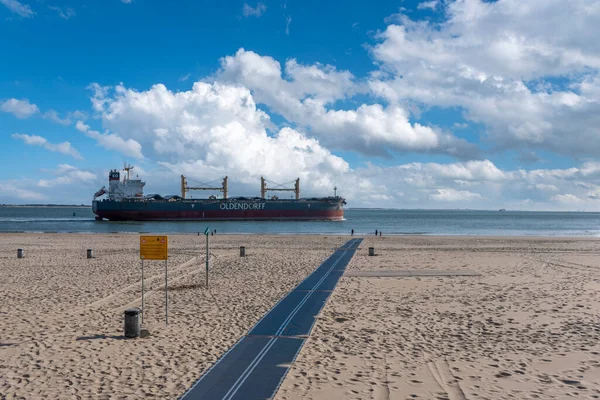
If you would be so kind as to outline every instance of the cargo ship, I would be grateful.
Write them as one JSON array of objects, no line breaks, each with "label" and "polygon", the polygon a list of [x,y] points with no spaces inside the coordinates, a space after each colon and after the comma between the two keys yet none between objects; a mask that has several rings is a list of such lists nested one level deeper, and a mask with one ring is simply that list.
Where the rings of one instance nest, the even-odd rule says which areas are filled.
[{"label": "cargo ship", "polygon": [[[224,177],[221,187],[189,187],[185,176],[181,175],[181,195],[162,196],[157,194],[144,195],[145,182],[138,178],[131,178],[130,174],[133,167],[126,164],[122,180],[120,170],[110,170],[108,191],[105,186],[95,193],[91,206],[97,220],[126,221],[180,221],[249,220],[321,220],[338,221],[344,219],[344,211],[345,199],[337,195],[337,186],[334,190],[334,196],[315,198],[300,198],[300,179],[295,180],[294,188],[267,187],[267,181],[261,176],[261,186],[260,197],[228,197],[228,178]],[[208,190],[222,192],[219,196],[213,195],[203,199],[189,198],[188,192],[192,190]],[[288,199],[281,199],[274,195],[267,199],[267,191],[287,191],[294,192],[296,198]]]}]

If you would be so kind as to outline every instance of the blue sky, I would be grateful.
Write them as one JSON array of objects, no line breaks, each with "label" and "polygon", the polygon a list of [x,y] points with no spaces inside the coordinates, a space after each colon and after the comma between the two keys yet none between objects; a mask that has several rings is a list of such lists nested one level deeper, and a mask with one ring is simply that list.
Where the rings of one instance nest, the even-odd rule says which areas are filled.
[{"label": "blue sky", "polygon": [[[0,63],[0,156],[7,167],[0,170],[0,203],[46,202],[71,203],[90,202],[91,196],[105,181],[107,171],[130,161],[148,181],[148,192],[176,193],[180,172],[199,182],[229,175],[240,194],[248,194],[262,174],[280,182],[299,175],[303,178],[305,194],[328,194],[334,184],[356,206],[440,208],[599,209],[597,201],[597,114],[600,95],[597,76],[600,52],[592,40],[599,16],[590,10],[591,1],[577,0],[563,10],[557,2],[532,1],[526,10],[516,1],[444,0],[422,1],[260,1],[54,1],[0,0],[0,49],[6,62]],[[578,31],[559,23],[554,30],[536,22],[536,15],[561,22],[561,11],[580,18]]]}]

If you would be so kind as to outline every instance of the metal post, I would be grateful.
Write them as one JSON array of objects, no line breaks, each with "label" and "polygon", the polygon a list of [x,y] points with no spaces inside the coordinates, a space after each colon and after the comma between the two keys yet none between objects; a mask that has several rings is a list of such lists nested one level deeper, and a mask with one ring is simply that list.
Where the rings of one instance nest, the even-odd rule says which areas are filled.
[{"label": "metal post", "polygon": [[206,238],[206,286],[208,289],[209,282],[208,284],[209,278],[208,280],[209,268],[209,237],[207,233]]},{"label": "metal post", "polygon": [[142,268],[142,276],[141,280],[142,290],[142,304],[141,321],[143,325],[145,308],[144,295],[144,289],[145,291],[144,284],[144,261],[142,258],[141,262]]},{"label": "metal post", "polygon": [[168,324],[168,272],[167,274],[168,266],[168,262],[169,261],[165,260],[165,319],[167,326]]}]

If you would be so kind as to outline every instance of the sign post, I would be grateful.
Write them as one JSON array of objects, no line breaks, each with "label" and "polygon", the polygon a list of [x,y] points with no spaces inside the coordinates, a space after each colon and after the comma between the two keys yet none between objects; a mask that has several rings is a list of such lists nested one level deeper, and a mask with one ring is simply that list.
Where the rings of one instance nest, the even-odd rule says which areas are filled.
[{"label": "sign post", "polygon": [[204,233],[206,237],[206,286],[208,290],[209,280],[208,278],[209,274],[209,227],[207,227],[204,232]]},{"label": "sign post", "polygon": [[144,260],[142,257],[141,262],[142,276],[141,280],[142,292],[142,305],[141,322],[143,326],[144,320],[144,312],[145,308],[144,295],[145,291],[144,286]]},{"label": "sign post", "polygon": [[142,323],[144,316],[145,309],[144,294],[144,273],[143,268],[144,260],[165,260],[165,320],[168,325],[168,236],[140,236],[140,257],[142,264]]}]

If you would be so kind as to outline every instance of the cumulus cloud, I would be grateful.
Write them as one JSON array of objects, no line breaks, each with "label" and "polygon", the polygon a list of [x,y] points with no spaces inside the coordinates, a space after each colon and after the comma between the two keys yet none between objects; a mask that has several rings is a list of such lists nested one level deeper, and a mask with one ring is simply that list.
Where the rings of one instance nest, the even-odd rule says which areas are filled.
[{"label": "cumulus cloud", "polygon": [[59,185],[66,185],[79,182],[89,182],[94,180],[97,178],[96,175],[88,171],[84,171],[77,168],[68,164],[60,164],[56,170],[51,172],[58,177],[56,178],[48,180],[43,179],[38,181],[38,186],[43,187],[53,187]]},{"label": "cumulus cloud", "polygon": [[425,9],[434,10],[438,7],[439,3],[439,0],[433,0],[429,1],[425,1],[418,4],[417,9],[422,10],[427,10]]},{"label": "cumulus cloud", "polygon": [[47,119],[53,122],[63,125],[69,125],[72,123],[71,119],[67,118],[61,118],[55,110],[49,110],[43,114],[43,118]]},{"label": "cumulus cloud", "polygon": [[72,147],[71,143],[67,141],[60,143],[54,144],[49,142],[46,138],[39,136],[35,135],[19,134],[13,134],[11,138],[23,141],[25,144],[29,145],[42,147],[50,151],[57,152],[67,155],[69,155],[77,159],[82,159],[82,158],[78,151]]},{"label": "cumulus cloud", "polygon": [[131,139],[124,139],[120,136],[116,134],[108,133],[103,134],[97,131],[90,129],[90,126],[78,120],[75,128],[84,133],[89,137],[95,139],[99,145],[109,150],[113,150],[137,159],[143,159],[142,148],[138,141]]},{"label": "cumulus cloud", "polygon": [[559,195],[552,196],[552,200],[557,202],[560,203],[568,205],[579,205],[585,202],[584,201],[584,200],[572,194],[563,194]]},{"label": "cumulus cloud", "polygon": [[75,111],[69,113],[69,115],[68,119],[73,119],[85,121],[88,117],[87,113],[86,113],[83,111],[79,110],[75,110]]},{"label": "cumulus cloud", "polygon": [[[332,154],[318,139],[308,137],[302,130],[289,128],[275,129],[268,114],[257,107],[251,90],[238,84],[196,82],[189,91],[172,92],[163,85],[156,85],[145,91],[137,91],[123,86],[104,88],[100,94],[94,93],[92,98],[104,127],[123,136],[123,140],[134,140],[142,146],[149,160],[155,161],[160,167],[146,177],[153,192],[169,193],[176,189],[178,175],[183,174],[196,181],[205,181],[229,175],[233,191],[246,195],[257,189],[260,175],[281,183],[300,176],[304,194],[326,195],[336,186],[352,207],[378,207],[432,208],[447,206],[466,208],[553,209],[596,209],[600,204],[600,163],[586,162],[576,167],[562,169],[508,170],[499,168],[490,160],[472,160],[449,163],[410,163],[385,167],[369,164],[352,168],[345,160]],[[339,97],[343,91],[337,91],[324,84],[315,88],[291,86],[286,90],[309,91],[323,103]],[[265,74],[270,71],[268,63],[256,65]],[[577,205],[566,194],[584,199]],[[90,129],[80,121],[77,128],[86,132]],[[239,185],[246,189],[240,193]]]},{"label": "cumulus cloud", "polygon": [[13,114],[16,117],[20,119],[25,119],[39,112],[38,107],[34,104],[30,103],[27,99],[18,100],[20,99],[11,98],[4,101],[0,102],[0,109],[1,111]]},{"label": "cumulus cloud", "polygon": [[267,56],[261,56],[253,52],[240,49],[235,55],[224,57],[216,80],[240,84],[250,89],[257,102],[262,103],[291,122],[299,124],[329,147],[351,150],[368,154],[386,155],[391,151],[408,151],[447,154],[463,158],[476,156],[477,148],[467,142],[437,128],[410,122],[410,115],[404,108],[397,104],[385,107],[379,104],[362,104],[355,109],[341,110],[330,107],[335,101],[349,98],[362,90],[349,71],[338,71],[334,66],[317,64],[305,66],[293,59],[286,61],[284,72],[276,60]]},{"label": "cumulus cloud", "polygon": [[244,3],[242,12],[245,18],[246,17],[251,17],[249,16],[259,17],[263,15],[266,11],[267,8],[265,4],[261,2],[258,2],[255,8],[251,6],[246,3]]},{"label": "cumulus cloud", "polygon": [[564,210],[582,209],[589,210],[597,210],[600,205],[600,176],[597,163],[584,163],[577,167],[563,169],[505,170],[499,168],[490,160],[444,163],[411,163],[387,167],[371,165],[352,169],[338,181],[338,186],[343,188],[343,194],[349,198],[349,206],[354,207],[372,206],[402,208],[437,208],[447,206],[464,208],[491,209],[505,208],[511,209]]},{"label": "cumulus cloud", "polygon": [[482,197],[479,193],[475,193],[465,190],[458,190],[451,188],[443,188],[437,189],[435,191],[431,196],[432,199],[441,202],[459,202],[470,201],[476,199],[481,199]]},{"label": "cumulus cloud", "polygon": [[[387,28],[376,36],[376,44],[370,49],[376,66],[365,79],[330,65],[300,63],[294,59],[279,60],[242,49],[222,59],[219,71],[186,91],[174,92],[159,84],[141,91],[120,85],[112,88],[92,83],[92,106],[104,129],[124,141],[133,140],[165,175],[175,179],[180,172],[200,180],[230,175],[232,182],[254,184],[261,175],[281,182],[300,176],[310,191],[322,193],[337,184],[352,206],[376,206],[429,208],[450,203],[472,208],[555,209],[598,209],[600,197],[600,163],[586,162],[565,169],[502,169],[486,158],[507,149],[524,164],[541,163],[540,154],[550,161],[552,152],[582,158],[600,153],[600,88],[598,30],[594,17],[598,10],[591,1],[579,0],[565,4],[554,1],[504,1],[459,0],[452,2],[423,2],[420,7],[439,10],[442,22],[414,20],[402,14],[390,17]],[[365,155],[393,156],[396,152],[450,155],[462,161],[443,163],[407,163],[383,167],[367,163],[351,165],[331,152],[344,149]],[[420,118],[420,111],[434,107],[450,109],[460,114],[459,122],[447,129],[429,124]],[[486,153],[454,133],[467,137],[480,131],[493,151]],[[263,109],[284,119],[278,127]],[[80,121],[77,128],[89,134],[91,128]],[[568,14],[571,24],[560,23]]]},{"label": "cumulus cloud", "polygon": [[[488,2],[477,0],[460,0],[443,4],[446,19],[439,23],[411,19],[403,14],[394,16],[390,25],[378,35],[379,43],[372,48],[372,53],[381,70],[370,79],[371,93],[390,102],[416,101],[427,106],[462,108],[466,119],[483,125],[489,137],[498,148],[541,148],[568,155],[594,155],[599,153],[600,119],[597,109],[600,104],[600,46],[592,38],[600,33],[600,27],[597,23],[597,5],[592,0],[581,0],[565,3],[555,1],[533,0],[525,3],[515,0]],[[568,14],[569,24],[563,23]]]},{"label": "cumulus cloud", "polygon": [[0,0],[0,4],[4,5],[6,7],[12,12],[24,18],[31,18],[36,14],[32,10],[29,5],[20,2],[16,0]]},{"label": "cumulus cloud", "polygon": [[[255,182],[262,174],[274,180],[284,181],[299,177],[307,179],[315,185],[332,185],[325,177],[347,171],[350,166],[342,159],[333,155],[317,141],[292,128],[283,128],[271,134],[266,131],[272,124],[268,115],[257,107],[249,90],[240,86],[216,83],[196,82],[190,91],[172,92],[163,85],[155,85],[147,91],[139,92],[119,85],[105,97],[93,99],[98,104],[102,104],[101,118],[104,126],[126,138],[140,143],[149,157],[174,170],[184,171],[192,177],[227,175],[242,181]],[[85,127],[79,126],[80,130],[87,131]]]},{"label": "cumulus cloud", "polygon": [[0,199],[4,202],[9,203],[15,201],[42,201],[47,198],[44,194],[28,189],[22,188],[10,183],[4,183],[0,182]]}]

